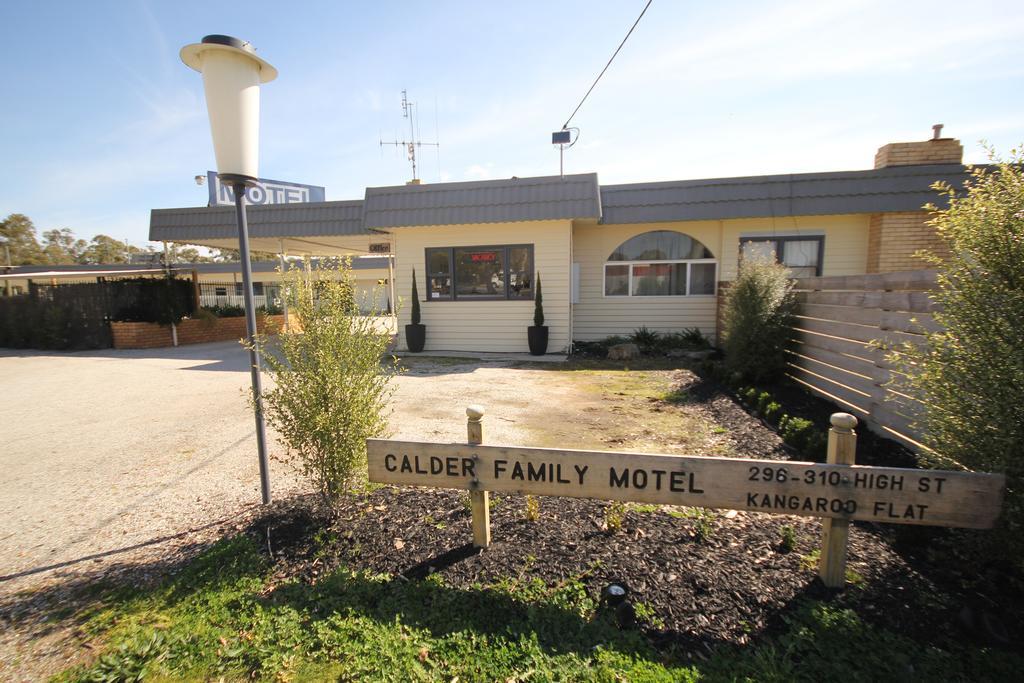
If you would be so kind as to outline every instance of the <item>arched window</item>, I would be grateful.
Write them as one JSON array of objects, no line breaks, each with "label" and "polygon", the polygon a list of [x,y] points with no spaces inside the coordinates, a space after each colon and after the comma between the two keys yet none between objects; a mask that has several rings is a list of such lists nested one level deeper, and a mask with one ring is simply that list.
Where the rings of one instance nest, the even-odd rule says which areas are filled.
[{"label": "arched window", "polygon": [[715,294],[717,264],[711,252],[699,241],[683,233],[666,230],[658,230],[637,235],[624,242],[612,252],[605,265],[604,280],[604,296],[691,296]]}]

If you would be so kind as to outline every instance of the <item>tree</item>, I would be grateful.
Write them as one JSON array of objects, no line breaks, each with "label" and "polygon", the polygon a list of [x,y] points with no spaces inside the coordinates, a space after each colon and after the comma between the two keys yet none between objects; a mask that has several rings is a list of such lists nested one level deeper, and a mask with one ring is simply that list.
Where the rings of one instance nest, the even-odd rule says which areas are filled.
[{"label": "tree", "polygon": [[[225,263],[229,262],[233,263],[240,262],[240,251],[235,249],[212,249],[211,262]],[[277,255],[273,253],[267,252],[250,251],[250,260],[254,262],[257,261],[267,261],[276,259]]]},{"label": "tree", "polygon": [[[279,336],[274,352],[261,354],[274,388],[264,393],[265,416],[288,447],[289,455],[297,459],[303,471],[324,497],[331,501],[360,485],[366,474],[366,439],[380,434],[387,425],[385,410],[393,389],[390,380],[398,371],[397,360],[381,363],[391,341],[390,332],[375,322],[375,315],[361,315],[355,297],[355,280],[347,260],[335,270],[323,264],[307,276],[300,268],[293,268],[283,275],[284,291],[292,315],[297,320],[299,332],[288,330]],[[266,337],[261,337],[260,348],[266,348]]]},{"label": "tree", "polygon": [[919,398],[927,408],[922,422],[925,444],[933,450],[920,456],[925,465],[1003,472],[1008,476],[1000,545],[1019,563],[1024,561],[1024,437],[1024,300],[1024,152],[1012,149],[1010,162],[1001,162],[992,154],[995,167],[973,169],[962,194],[942,182],[935,187],[948,197],[948,209],[933,211],[931,223],[950,254],[945,260],[933,254],[926,255],[938,270],[937,289],[930,295],[942,308],[933,315],[941,330],[926,333],[926,345],[904,345],[889,357],[906,373],[906,380],[896,380],[896,388]]},{"label": "tree", "polygon": [[49,264],[76,264],[89,244],[84,240],[76,239],[73,232],[68,228],[47,230],[42,233],[43,241],[43,251]]},{"label": "tree", "polygon": [[[0,232],[6,239],[12,265],[35,265],[47,263],[46,257],[36,238],[36,230],[31,220],[23,214],[9,214],[0,225]],[[7,265],[6,254],[0,252],[0,259],[3,259],[2,265]]]},{"label": "tree", "polygon": [[103,234],[99,234],[94,237],[80,256],[79,262],[89,264],[105,264],[128,263],[130,253],[139,253],[143,251],[135,247],[130,247],[125,243]]}]

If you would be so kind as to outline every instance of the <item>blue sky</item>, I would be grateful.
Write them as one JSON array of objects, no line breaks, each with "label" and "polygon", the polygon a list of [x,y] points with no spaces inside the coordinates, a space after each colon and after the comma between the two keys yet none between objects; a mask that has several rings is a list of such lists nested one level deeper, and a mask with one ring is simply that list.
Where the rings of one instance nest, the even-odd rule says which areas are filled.
[{"label": "blue sky", "polygon": [[[328,200],[362,198],[365,186],[400,184],[410,177],[409,165],[395,148],[380,149],[377,139],[406,135],[399,102],[404,87],[418,106],[422,140],[441,140],[439,153],[423,149],[421,178],[427,182],[555,174],[559,157],[548,136],[563,123],[644,5],[645,0],[606,2],[247,2],[241,11],[225,2],[51,2],[6,2],[0,10],[0,47],[5,105],[0,112],[0,214],[26,213],[40,230],[66,226],[87,239],[99,232],[145,245],[150,208],[205,205],[207,190],[192,179],[214,167],[200,76],[180,63],[177,50],[209,33],[224,33],[250,40],[281,75],[262,89],[261,176],[326,186]],[[583,130],[578,144],[566,153],[566,172],[598,171],[601,183],[870,168],[876,148],[887,142],[926,139],[934,122],[964,143],[967,161],[983,162],[982,138],[1003,152],[1024,141],[1024,42],[1020,39],[1024,2],[863,1],[717,2],[656,1],[573,123]]]}]

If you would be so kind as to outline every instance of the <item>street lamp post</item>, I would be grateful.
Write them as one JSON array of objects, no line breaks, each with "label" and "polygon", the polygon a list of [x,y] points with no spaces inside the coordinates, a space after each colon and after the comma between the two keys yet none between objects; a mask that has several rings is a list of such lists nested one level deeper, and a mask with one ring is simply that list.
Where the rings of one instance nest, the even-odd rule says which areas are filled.
[{"label": "street lamp post", "polygon": [[229,36],[208,35],[199,43],[185,46],[180,53],[183,63],[202,74],[218,172],[221,182],[230,186],[234,194],[242,272],[247,334],[250,350],[251,377],[254,403],[262,498],[264,505],[271,501],[268,459],[263,411],[259,353],[256,336],[257,332],[245,200],[246,188],[258,185],[259,86],[276,78],[277,70],[255,54],[255,49],[247,42]]}]

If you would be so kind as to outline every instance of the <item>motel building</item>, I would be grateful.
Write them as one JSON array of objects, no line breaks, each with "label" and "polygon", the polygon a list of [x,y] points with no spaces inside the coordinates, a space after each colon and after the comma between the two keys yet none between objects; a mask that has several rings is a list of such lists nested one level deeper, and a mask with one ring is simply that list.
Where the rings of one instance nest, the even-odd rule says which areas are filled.
[{"label": "motel building", "polygon": [[[958,140],[936,136],[926,141],[888,144],[878,149],[873,169],[866,170],[602,185],[597,173],[466,182],[366,188],[363,199],[252,206],[248,216],[252,250],[295,255],[387,255],[388,275],[383,268],[374,273],[389,282],[399,303],[397,348],[405,350],[404,325],[410,322],[412,279],[415,270],[428,351],[528,352],[527,327],[533,324],[535,283],[540,276],[550,353],[567,353],[573,340],[588,341],[629,334],[641,326],[667,333],[695,327],[715,340],[719,296],[745,256],[772,254],[798,277],[851,275],[922,269],[925,265],[914,252],[940,246],[922,206],[942,200],[930,186],[938,180],[960,187],[967,176]],[[152,210],[149,239],[222,248],[237,248],[235,216],[230,206]]]}]

